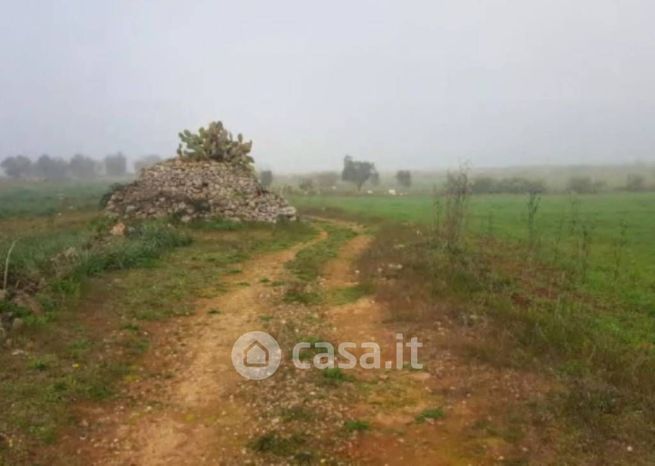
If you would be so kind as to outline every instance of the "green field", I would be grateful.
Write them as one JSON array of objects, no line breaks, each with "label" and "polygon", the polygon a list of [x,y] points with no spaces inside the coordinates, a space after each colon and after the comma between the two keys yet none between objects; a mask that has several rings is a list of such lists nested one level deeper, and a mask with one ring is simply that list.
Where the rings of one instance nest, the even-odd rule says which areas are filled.
[{"label": "green field", "polygon": [[69,211],[97,209],[100,198],[108,189],[112,182],[106,181],[75,183],[69,182],[60,183],[48,182],[29,183],[23,182],[0,182],[0,219],[11,217],[20,217],[50,215]]},{"label": "green field", "polygon": [[[535,216],[534,229],[540,255],[547,260],[554,260],[564,265],[575,267],[580,258],[581,242],[585,241],[589,249],[587,286],[597,292],[610,291],[619,293],[629,302],[651,313],[655,313],[655,251],[653,236],[655,232],[655,193],[607,193],[603,194],[574,196],[558,194],[543,195]],[[435,201],[443,205],[443,199],[426,196],[297,196],[293,198],[293,204],[306,209],[336,208],[358,216],[424,224],[435,221]],[[503,240],[525,243],[529,239],[528,200],[527,195],[482,195],[470,197],[466,225],[468,230],[475,233],[493,236]]]}]

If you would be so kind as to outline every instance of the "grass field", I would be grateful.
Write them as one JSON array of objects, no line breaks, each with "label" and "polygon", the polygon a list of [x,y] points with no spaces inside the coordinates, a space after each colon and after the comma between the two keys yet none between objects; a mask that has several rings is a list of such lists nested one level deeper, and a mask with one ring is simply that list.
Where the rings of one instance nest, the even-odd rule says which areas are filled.
[{"label": "grass field", "polygon": [[36,183],[14,182],[0,182],[0,219],[19,216],[35,216],[52,215],[63,212],[83,210],[93,210],[97,209],[100,198],[107,190],[111,183],[107,181],[76,183],[62,183],[46,182]]},{"label": "grass field", "polygon": [[[543,257],[573,267],[581,260],[580,251],[583,234],[589,250],[587,286],[600,293],[609,290],[621,293],[626,300],[655,315],[652,305],[655,301],[655,249],[652,236],[655,231],[655,193],[610,193],[604,194],[575,196],[567,195],[543,195],[533,222],[536,240]],[[427,196],[408,196],[404,197],[374,196],[299,196],[293,199],[294,205],[312,209],[337,208],[358,216],[429,225],[435,218],[434,198]],[[524,195],[485,195],[471,197],[466,224],[469,231],[515,242],[528,242],[530,235],[530,227],[528,219],[528,197]]]},{"label": "grass field", "polygon": [[[349,228],[318,222],[327,237],[306,247],[286,266],[292,277],[282,297],[285,304],[312,306],[351,302],[370,292],[390,310],[389,321],[433,331],[434,318],[446,315],[476,337],[465,350],[467,357],[490,366],[537,373],[555,381],[548,398],[514,416],[522,428],[553,432],[560,464],[593,464],[597,458],[622,457],[612,442],[638,448],[644,461],[655,458],[650,425],[655,421],[655,309],[655,250],[651,236],[655,226],[655,193],[609,193],[585,196],[547,195],[538,198],[516,195],[471,196],[461,214],[463,229],[457,243],[449,244],[449,199],[443,196],[298,196],[291,200],[301,212],[351,218],[366,225],[373,242],[356,264],[362,281],[357,286],[324,292],[320,278],[324,266],[356,234]],[[30,452],[57,440],[59,430],[68,423],[68,405],[73,402],[111,397],[117,381],[136,377],[130,365],[148,348],[148,322],[190,312],[192,301],[213,285],[212,292],[221,292],[215,278],[233,272],[238,262],[263,251],[282,248],[316,236],[317,230],[304,222],[275,227],[218,221],[172,227],[166,222],[135,222],[125,239],[106,235],[110,226],[96,207],[107,185],[57,185],[0,186],[0,259],[17,240],[8,275],[8,286],[32,294],[42,306],[34,313],[1,300],[0,316],[10,314],[23,320],[22,330],[12,335],[11,349],[29,347],[29,354],[20,358],[7,351],[0,354],[0,362],[10,369],[0,380],[0,408],[10,415],[0,419],[0,438],[22,443],[3,454],[0,441],[0,465],[4,454],[18,464],[31,464]],[[106,348],[100,334],[118,335]]]},{"label": "grass field", "polygon": [[20,321],[21,329],[9,332],[0,327],[0,431],[0,464],[41,464],[34,455],[42,448],[56,441],[61,431],[71,425],[70,405],[76,402],[110,398],[118,381],[139,377],[130,365],[149,347],[148,325],[152,322],[190,313],[197,299],[208,290],[220,292],[219,276],[233,273],[236,264],[256,253],[284,248],[315,235],[314,229],[304,224],[291,224],[282,226],[233,224],[218,221],[199,225],[172,226],[162,221],[131,222],[126,237],[113,237],[106,232],[111,225],[98,211],[98,202],[108,185],[33,184],[1,186],[0,194],[0,289],[2,285],[7,253],[15,241],[7,274],[7,290],[30,297],[31,308],[0,298],[0,319],[12,322],[12,329]]},{"label": "grass field", "polygon": [[[394,285],[378,289],[378,299],[387,302],[397,319],[429,323],[435,305],[450,308],[453,318],[460,319],[471,313],[486,324],[466,323],[477,327],[481,345],[470,350],[476,359],[504,367],[555,374],[564,389],[544,405],[560,425],[556,428],[562,432],[559,450],[570,464],[591,462],[590,457],[578,456],[580,449],[599,452],[601,459],[613,454],[603,446],[616,439],[640,443],[650,459],[652,441],[646,427],[652,420],[655,355],[655,251],[652,234],[655,226],[655,193],[610,193],[584,196],[548,195],[537,197],[514,195],[467,196],[462,211],[453,210],[454,196],[305,196],[292,199],[301,211],[377,221],[376,242],[359,266],[364,276],[374,276],[376,262],[401,263],[404,271]],[[454,245],[450,243],[449,230],[459,216],[463,225]]]}]

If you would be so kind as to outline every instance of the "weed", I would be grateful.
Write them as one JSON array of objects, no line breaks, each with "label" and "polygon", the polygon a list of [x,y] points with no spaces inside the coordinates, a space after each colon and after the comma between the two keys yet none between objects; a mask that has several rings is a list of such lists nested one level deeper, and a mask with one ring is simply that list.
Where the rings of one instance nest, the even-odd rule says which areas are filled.
[{"label": "weed", "polygon": [[333,305],[342,305],[354,302],[371,293],[371,289],[370,285],[364,284],[359,284],[353,286],[333,289],[328,292],[326,298],[327,302]]},{"label": "weed", "polygon": [[436,407],[438,408],[433,408],[424,410],[420,414],[415,417],[416,422],[422,423],[428,420],[437,420],[442,418],[446,415],[441,407]]},{"label": "weed", "polygon": [[283,299],[285,303],[292,303],[304,305],[316,305],[322,303],[322,298],[320,294],[316,292],[305,289],[303,284],[295,283],[297,284],[292,284],[290,288],[286,290]]},{"label": "weed", "polygon": [[352,376],[346,374],[342,369],[337,367],[333,368],[327,368],[322,371],[323,381],[329,385],[338,385],[344,382],[351,382],[354,380]]},{"label": "weed", "polygon": [[283,409],[281,417],[286,422],[297,421],[301,421],[305,422],[313,420],[315,418],[315,414],[306,408],[299,406],[288,408]]},{"label": "weed", "polygon": [[257,438],[249,444],[250,448],[259,453],[265,453],[272,454],[276,456],[289,456],[298,453],[297,450],[306,443],[305,438],[298,434],[294,434],[288,437],[284,437],[274,432],[269,432]]},{"label": "weed", "polygon": [[538,211],[541,200],[539,193],[533,191],[529,193],[527,205],[527,213],[528,235],[528,241],[530,249],[534,248],[537,240],[536,236],[537,232],[536,227],[536,215]]},{"label": "weed", "polygon": [[368,421],[358,420],[349,420],[345,422],[344,427],[348,432],[357,432],[366,431],[370,429],[370,424]]}]

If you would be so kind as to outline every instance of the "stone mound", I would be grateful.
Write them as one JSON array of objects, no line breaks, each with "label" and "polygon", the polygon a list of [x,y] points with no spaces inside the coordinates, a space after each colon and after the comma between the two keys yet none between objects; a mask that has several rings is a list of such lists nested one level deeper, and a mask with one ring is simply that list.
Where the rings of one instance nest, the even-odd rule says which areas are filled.
[{"label": "stone mound", "polygon": [[257,179],[255,173],[247,167],[228,163],[209,160],[200,161],[172,159],[144,169],[137,180],[115,190],[108,199],[106,209],[109,213],[123,217],[150,218],[178,216],[184,223],[194,219],[209,218],[223,218],[229,220],[244,221],[276,222],[280,220],[294,220],[296,216],[296,209],[288,204],[284,198],[263,188]]}]

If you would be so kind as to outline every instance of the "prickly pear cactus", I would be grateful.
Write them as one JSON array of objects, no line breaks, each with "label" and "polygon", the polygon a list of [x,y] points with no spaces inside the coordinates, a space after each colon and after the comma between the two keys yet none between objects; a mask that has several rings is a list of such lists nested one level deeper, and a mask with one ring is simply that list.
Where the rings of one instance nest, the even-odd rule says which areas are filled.
[{"label": "prickly pear cactus", "polygon": [[235,140],[230,132],[226,130],[221,121],[210,122],[206,129],[201,127],[196,134],[188,130],[179,133],[180,141],[177,152],[179,157],[183,159],[200,160],[205,160],[210,159],[218,161],[225,162],[252,168],[251,166],[254,161],[252,157],[248,155],[252,148],[252,141],[244,142],[243,136],[240,133]]}]

